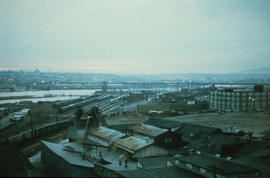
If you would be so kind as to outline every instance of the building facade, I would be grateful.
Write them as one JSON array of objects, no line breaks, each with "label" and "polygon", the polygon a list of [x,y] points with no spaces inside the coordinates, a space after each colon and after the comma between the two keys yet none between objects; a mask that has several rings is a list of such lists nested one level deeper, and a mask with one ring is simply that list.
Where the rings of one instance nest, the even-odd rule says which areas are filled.
[{"label": "building facade", "polygon": [[231,111],[238,112],[257,111],[269,111],[270,109],[270,92],[262,91],[258,91],[234,90],[224,91],[216,90],[210,92],[209,100],[210,104],[210,109],[212,109],[220,111]]}]

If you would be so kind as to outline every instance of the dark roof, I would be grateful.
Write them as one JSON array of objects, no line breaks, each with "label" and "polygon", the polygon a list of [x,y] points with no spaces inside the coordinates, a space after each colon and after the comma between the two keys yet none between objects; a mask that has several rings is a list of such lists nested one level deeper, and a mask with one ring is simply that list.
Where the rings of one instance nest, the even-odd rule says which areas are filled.
[{"label": "dark roof", "polygon": [[210,137],[208,137],[207,144],[209,145],[213,144],[219,147],[227,145],[237,145],[242,144],[244,143],[239,142],[240,136],[236,135],[231,135],[220,133],[218,134],[213,135]]},{"label": "dark roof", "polygon": [[213,171],[213,167],[216,166],[217,170],[215,170],[221,174],[232,174],[248,172],[256,172],[260,170],[243,165],[227,160],[210,155],[189,155],[187,156],[180,156],[175,158],[175,159],[194,165],[198,166],[198,167],[206,169],[210,171]]},{"label": "dark roof", "polygon": [[182,123],[175,121],[168,120],[155,118],[151,118],[147,120],[144,123],[144,124],[151,125],[162,128],[168,128],[166,129],[174,128],[178,127],[182,125]]},{"label": "dark roof", "polygon": [[162,168],[144,169],[141,169],[125,171],[117,171],[117,173],[121,176],[129,178],[131,177],[150,178],[157,178],[164,177],[177,178],[181,177],[182,178],[201,178],[202,176],[192,173],[183,169],[177,168],[173,166],[170,167]]},{"label": "dark roof", "polygon": [[138,161],[142,166],[144,169],[155,168],[162,168],[167,166],[167,160],[169,160],[172,164],[174,161],[175,160],[171,157],[167,156],[162,156],[160,157],[154,157],[142,158],[138,159]]},{"label": "dark roof", "polygon": [[213,134],[220,133],[222,132],[222,130],[218,128],[213,127],[209,127],[205,126],[192,124],[186,123],[184,123],[179,129],[174,132],[180,134],[183,140],[186,141],[190,142],[190,141],[207,137]]}]

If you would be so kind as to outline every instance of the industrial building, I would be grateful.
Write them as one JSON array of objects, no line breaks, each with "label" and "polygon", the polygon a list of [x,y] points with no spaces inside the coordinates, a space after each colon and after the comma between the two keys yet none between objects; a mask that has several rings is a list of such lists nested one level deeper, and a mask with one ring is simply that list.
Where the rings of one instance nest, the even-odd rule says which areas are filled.
[{"label": "industrial building", "polygon": [[199,155],[193,154],[195,155],[182,156],[180,155],[175,157],[176,161],[176,166],[177,166],[183,169],[188,170],[194,173],[207,177],[226,178],[242,177],[249,178],[255,178],[260,176],[260,172],[258,169],[249,167],[245,165],[243,165],[227,160],[210,155]]},{"label": "industrial building", "polygon": [[69,177],[73,177],[88,176],[90,177],[94,175],[94,164],[85,159],[81,156],[82,151],[83,153],[83,148],[79,145],[75,145],[75,144],[66,146],[63,144],[58,144],[45,141],[41,141],[41,159],[44,166],[47,172],[47,174],[52,175],[62,176]]},{"label": "industrial building", "polygon": [[270,109],[270,92],[268,91],[264,91],[264,87],[262,86],[254,86],[254,88],[249,90],[243,89],[227,89],[211,91],[210,94],[209,99],[210,105],[210,109],[221,111],[231,111],[238,112],[259,111],[269,111]]},{"label": "industrial building", "polygon": [[[174,127],[180,124],[178,123],[173,126],[169,124],[168,124],[163,128],[152,125],[149,125],[153,122],[151,121],[150,120],[149,124],[141,123],[133,126],[129,128],[130,131],[132,135],[139,136],[143,136],[148,138],[152,141],[157,145],[161,147],[169,149],[170,148],[175,148],[181,145],[182,145],[182,140],[180,135],[179,134],[172,131],[171,127],[173,127],[174,130],[176,128]],[[164,123],[162,119],[156,119],[152,118],[152,120],[157,120],[157,124],[159,120],[159,123],[158,125]],[[166,128],[165,127],[169,127],[168,129]]]}]

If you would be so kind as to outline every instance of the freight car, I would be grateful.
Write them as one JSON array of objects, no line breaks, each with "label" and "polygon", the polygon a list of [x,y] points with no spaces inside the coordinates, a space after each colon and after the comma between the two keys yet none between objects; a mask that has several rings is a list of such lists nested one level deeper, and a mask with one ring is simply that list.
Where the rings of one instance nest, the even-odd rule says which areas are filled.
[{"label": "freight car", "polygon": [[69,119],[67,120],[65,120],[52,123],[45,125],[41,127],[30,130],[28,130],[12,137],[8,138],[8,141],[12,143],[18,144],[23,144],[31,141],[37,138],[39,138],[43,136],[45,136],[51,133],[68,128],[71,123],[71,120]]}]

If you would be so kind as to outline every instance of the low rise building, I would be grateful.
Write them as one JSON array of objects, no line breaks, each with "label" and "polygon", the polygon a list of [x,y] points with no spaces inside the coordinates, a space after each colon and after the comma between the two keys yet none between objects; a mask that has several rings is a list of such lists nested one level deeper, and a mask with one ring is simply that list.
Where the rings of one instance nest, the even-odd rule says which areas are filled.
[{"label": "low rise building", "polygon": [[153,144],[152,142],[147,140],[148,139],[143,139],[138,137],[132,136],[131,136],[118,140],[114,143],[113,142],[113,146],[120,150],[124,151],[124,152],[128,153],[130,158],[141,158],[155,156],[163,156],[168,155],[168,151],[167,150],[163,148]]},{"label": "low rise building", "polygon": [[213,127],[209,127],[205,126],[192,124],[188,123],[184,123],[181,127],[176,130],[175,129],[175,133],[177,133],[181,136],[182,140],[186,142],[190,142],[190,143],[195,140],[203,139],[207,140],[209,136],[223,132],[222,131],[221,129]]},{"label": "low rise building", "polygon": [[213,178],[211,177],[222,178],[236,178],[234,177],[252,178],[259,177],[260,173],[260,170],[255,168],[240,164],[227,160],[210,155],[196,155],[180,156],[180,155],[175,157],[176,161],[176,166],[179,166],[178,167],[206,177]]}]

